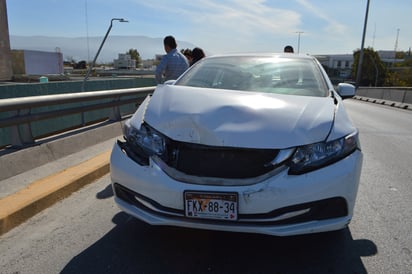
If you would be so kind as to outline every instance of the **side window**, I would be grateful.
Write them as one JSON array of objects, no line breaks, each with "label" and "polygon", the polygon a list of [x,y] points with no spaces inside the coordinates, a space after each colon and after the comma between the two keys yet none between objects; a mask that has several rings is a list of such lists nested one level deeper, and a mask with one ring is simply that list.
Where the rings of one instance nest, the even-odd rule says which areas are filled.
[{"label": "side window", "polygon": [[213,87],[214,82],[216,77],[217,70],[215,68],[211,67],[200,67],[200,69],[195,70],[188,78],[188,80],[182,79],[179,84],[186,85],[196,87],[200,87],[209,88]]}]

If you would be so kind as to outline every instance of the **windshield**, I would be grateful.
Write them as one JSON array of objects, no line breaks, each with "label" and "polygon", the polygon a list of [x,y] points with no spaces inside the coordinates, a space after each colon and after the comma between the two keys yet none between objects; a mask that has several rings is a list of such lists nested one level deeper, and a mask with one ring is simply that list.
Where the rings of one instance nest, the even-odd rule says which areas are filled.
[{"label": "windshield", "polygon": [[303,58],[240,56],[226,56],[224,57],[213,57],[204,59],[194,66],[174,84],[179,85],[218,89],[224,89],[271,93],[298,95],[323,97],[328,95],[328,91],[318,65],[313,59]]}]

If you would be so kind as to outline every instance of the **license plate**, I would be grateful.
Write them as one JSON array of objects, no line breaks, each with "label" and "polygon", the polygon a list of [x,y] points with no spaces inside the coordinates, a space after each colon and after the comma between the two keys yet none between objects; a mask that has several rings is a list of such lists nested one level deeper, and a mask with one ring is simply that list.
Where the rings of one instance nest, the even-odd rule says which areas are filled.
[{"label": "license plate", "polygon": [[218,220],[230,220],[235,221],[238,217],[238,197],[237,193],[220,193],[198,192],[186,191],[184,194],[185,216],[191,218],[211,219]]}]

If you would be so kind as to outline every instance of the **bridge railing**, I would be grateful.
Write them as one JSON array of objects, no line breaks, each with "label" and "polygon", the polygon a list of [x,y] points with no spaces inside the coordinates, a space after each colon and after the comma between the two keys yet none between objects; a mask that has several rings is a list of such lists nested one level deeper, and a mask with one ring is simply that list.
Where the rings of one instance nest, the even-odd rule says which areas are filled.
[{"label": "bridge railing", "polygon": [[34,143],[36,139],[88,125],[105,120],[116,121],[120,120],[125,115],[133,113],[138,105],[143,101],[146,96],[154,91],[155,87],[150,87],[119,89],[100,91],[84,92],[48,95],[4,99],[0,99],[0,130],[1,136],[0,143],[0,147],[13,146],[23,146]]},{"label": "bridge railing", "polygon": [[[132,114],[147,95],[154,91],[156,86],[146,87],[105,90],[101,91],[81,92],[47,95],[0,99],[0,148],[11,146],[15,146],[19,147],[33,144],[38,139],[106,120],[113,121],[117,121],[126,115]],[[376,98],[390,100],[410,104],[412,103],[412,88],[366,88],[362,87],[357,90],[357,95],[372,98]]]}]

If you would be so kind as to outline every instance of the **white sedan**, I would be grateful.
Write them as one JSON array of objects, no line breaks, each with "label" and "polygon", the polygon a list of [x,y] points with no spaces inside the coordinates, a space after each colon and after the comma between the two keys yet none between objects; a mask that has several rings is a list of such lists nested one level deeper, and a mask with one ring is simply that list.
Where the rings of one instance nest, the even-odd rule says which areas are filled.
[{"label": "white sedan", "polygon": [[124,123],[124,141],[118,140],[114,146],[110,159],[112,184],[115,195],[115,201],[123,211],[149,224],[236,232],[257,233],[280,236],[294,235],[338,230],[347,227],[353,215],[363,158],[358,137],[358,132],[349,119],[342,100],[354,96],[356,88],[349,84],[339,84],[335,89],[319,62],[312,56],[293,54],[237,54],[204,58],[185,72],[179,79],[157,86],[153,94],[147,97],[130,119]]}]

